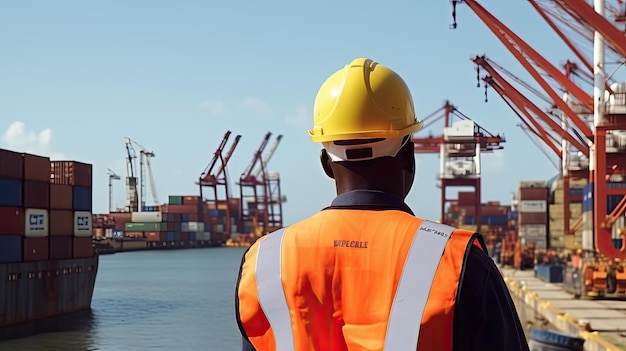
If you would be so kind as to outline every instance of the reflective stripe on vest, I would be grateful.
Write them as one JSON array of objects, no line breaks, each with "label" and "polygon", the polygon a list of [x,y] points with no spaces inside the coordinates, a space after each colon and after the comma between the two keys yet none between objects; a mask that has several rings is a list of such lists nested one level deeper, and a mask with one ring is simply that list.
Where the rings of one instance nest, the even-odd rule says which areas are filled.
[{"label": "reflective stripe on vest", "polygon": [[[438,265],[447,243],[454,229],[449,226],[424,220],[413,239],[406,259],[391,308],[385,341],[384,350],[401,350],[405,349],[414,350],[417,345],[422,317],[429,293]],[[282,256],[281,251],[285,228],[267,235],[259,244],[256,266],[256,277],[259,302],[274,334],[276,345],[276,350],[294,350],[294,342],[290,314],[282,283],[281,260]]]},{"label": "reflective stripe on vest", "polygon": [[282,273],[281,264],[282,256],[281,251],[285,228],[282,228],[272,233],[268,234],[264,240],[260,242],[257,258],[256,267],[256,277],[259,303],[269,322],[275,336],[276,350],[281,350],[289,351],[294,350],[294,344],[290,314],[282,284]]}]

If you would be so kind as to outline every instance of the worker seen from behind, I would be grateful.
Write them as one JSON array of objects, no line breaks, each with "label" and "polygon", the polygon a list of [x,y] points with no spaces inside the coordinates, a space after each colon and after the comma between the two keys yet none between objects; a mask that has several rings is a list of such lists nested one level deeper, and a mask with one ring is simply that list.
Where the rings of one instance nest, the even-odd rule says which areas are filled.
[{"label": "worker seen from behind", "polygon": [[[236,316],[244,341],[244,350],[386,350],[457,351],[476,350],[527,351],[528,347],[515,307],[497,267],[487,254],[481,235],[416,217],[404,201],[413,184],[416,170],[412,134],[423,125],[416,119],[412,97],[403,79],[390,69],[372,60],[360,58],[355,60],[330,76],[319,89],[314,106],[314,126],[309,132],[312,142],[322,142],[320,161],[325,174],[335,181],[337,196],[330,205],[307,219],[262,237],[248,249],[243,259],[236,291]],[[421,198],[426,204],[433,200]]]}]

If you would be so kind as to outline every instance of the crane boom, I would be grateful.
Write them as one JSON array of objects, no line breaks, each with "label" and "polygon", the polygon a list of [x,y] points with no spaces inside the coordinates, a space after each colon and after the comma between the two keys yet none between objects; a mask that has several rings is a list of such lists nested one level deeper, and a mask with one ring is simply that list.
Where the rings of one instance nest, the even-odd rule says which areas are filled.
[{"label": "crane boom", "polygon": [[266,153],[262,163],[261,162],[260,166],[255,174],[257,178],[262,176],[263,172],[263,167],[266,167],[269,162],[271,159],[282,138],[282,135],[278,135],[274,143]]}]

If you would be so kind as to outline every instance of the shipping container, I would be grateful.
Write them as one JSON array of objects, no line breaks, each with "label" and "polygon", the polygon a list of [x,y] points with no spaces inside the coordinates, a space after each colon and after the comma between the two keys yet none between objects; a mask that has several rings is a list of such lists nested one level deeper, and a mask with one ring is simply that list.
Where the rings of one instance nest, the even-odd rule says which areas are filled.
[{"label": "shipping container", "polygon": [[34,208],[49,209],[49,182],[38,181],[34,180],[24,180],[23,185],[23,206],[27,208]]},{"label": "shipping container", "polygon": [[166,241],[175,241],[176,238],[175,233],[176,232],[166,232]]},{"label": "shipping container", "polygon": [[142,222],[138,223],[132,222],[128,222],[125,226],[125,230],[128,231],[165,231],[167,228],[167,223],[162,222],[160,223],[148,223]]},{"label": "shipping container", "polygon": [[49,259],[49,239],[46,237],[27,237],[23,239],[23,262],[41,261],[45,261]]},{"label": "shipping container", "polygon": [[189,235],[189,241],[196,241],[197,239],[197,233],[195,232],[190,232],[188,233]]},{"label": "shipping container", "polygon": [[518,227],[519,237],[536,238],[546,238],[548,233],[547,229],[547,225],[525,224],[527,225],[521,225]]},{"label": "shipping container", "polygon": [[105,237],[108,238],[112,238],[113,236],[113,232],[114,230],[110,228],[106,228],[108,229],[105,229]]},{"label": "shipping container", "polygon": [[156,223],[161,222],[163,221],[163,217],[161,212],[133,212],[131,216],[131,221],[134,222],[143,222]]},{"label": "shipping container", "polygon": [[25,210],[24,217],[24,236],[31,238],[36,238],[47,237],[49,234],[49,213],[47,209],[35,209],[29,208]]},{"label": "shipping container", "polygon": [[168,241],[167,238],[167,232],[161,231],[148,231],[150,232],[145,232],[145,236],[147,240],[148,241],[155,242],[159,242]]},{"label": "shipping container", "polygon": [[71,210],[73,209],[73,187],[69,185],[55,184],[50,184],[50,209]]},{"label": "shipping container", "polygon": [[508,219],[511,220],[517,220],[518,218],[518,212],[516,211],[510,211],[508,214]]},{"label": "shipping container", "polygon": [[17,235],[22,236],[24,233],[24,212],[22,208],[18,207],[0,207],[0,217],[2,220],[0,227],[0,235]]},{"label": "shipping container", "polygon": [[126,237],[133,238],[141,238],[145,237],[145,233],[142,231],[127,231],[123,233]]},{"label": "shipping container", "polygon": [[201,199],[200,196],[184,196],[183,199],[183,205],[197,205],[201,203]]},{"label": "shipping container", "polygon": [[522,213],[545,213],[547,210],[547,201],[545,200],[523,200],[519,202],[519,212]]},{"label": "shipping container", "polygon": [[541,213],[535,213],[529,212],[531,213],[520,212],[519,214],[519,218],[518,222],[520,225],[531,224],[543,224],[543,225],[547,224],[548,216],[547,217],[547,212]]},{"label": "shipping container", "polygon": [[183,203],[183,196],[178,196],[170,195],[168,199],[168,204],[173,205],[182,205]]},{"label": "shipping container", "polygon": [[73,211],[69,210],[50,210],[49,215],[49,236],[74,236],[74,215]]},{"label": "shipping container", "polygon": [[183,222],[179,225],[181,225],[181,231],[184,232],[193,232],[204,231],[204,223],[202,222]]},{"label": "shipping container", "polygon": [[0,149],[0,178],[15,179],[23,179],[23,158],[21,153],[14,152],[9,150]]},{"label": "shipping container", "polygon": [[45,182],[50,183],[50,159],[46,157],[43,157],[30,154],[23,154],[23,160],[24,174],[23,178],[26,180],[32,180]]},{"label": "shipping container", "polygon": [[197,213],[201,210],[199,205],[164,205],[162,206],[161,207],[161,211],[165,213]]},{"label": "shipping container", "polygon": [[68,259],[72,258],[73,252],[73,236],[59,236],[57,237],[49,237],[49,257],[51,260],[60,259]]},{"label": "shipping container", "polygon": [[187,242],[190,240],[189,237],[189,232],[181,232],[180,235],[180,241]]},{"label": "shipping container", "polygon": [[124,237],[125,233],[123,230],[113,230],[112,232],[112,236],[118,238]]},{"label": "shipping container", "polygon": [[12,179],[0,178],[0,207],[23,207],[22,197],[23,191],[22,181],[19,179]]},{"label": "shipping container", "polygon": [[92,166],[93,165],[74,161],[52,161],[50,164],[50,182],[54,184],[59,184],[86,187],[92,187]]},{"label": "shipping container", "polygon": [[520,181],[519,183],[519,187],[520,189],[525,188],[547,188],[548,185],[546,181],[541,180],[538,180],[534,181]]},{"label": "shipping container", "polygon": [[[582,207],[582,212],[593,211],[594,207],[594,183],[588,183],[584,189]],[[606,204],[607,210],[607,214],[610,214],[615,208],[623,196],[624,195],[608,195]],[[626,187],[626,183],[620,182],[611,182],[607,183],[607,188],[622,188]]]},{"label": "shipping container", "polygon": [[92,212],[92,188],[79,186],[73,186],[73,210],[78,211],[87,211]]},{"label": "shipping container", "polygon": [[92,233],[94,237],[105,237],[105,229],[103,228],[92,228]]},{"label": "shipping container", "polygon": [[[23,250],[22,247],[22,236],[18,235],[0,235],[0,263],[17,263],[22,261]],[[3,278],[6,279],[6,277]]]},{"label": "shipping container", "polygon": [[88,258],[94,256],[94,252],[91,237],[73,237],[73,258]]},{"label": "shipping container", "polygon": [[548,188],[536,187],[534,188],[520,188],[519,193],[518,200],[522,201],[527,200],[548,200]]},{"label": "shipping container", "polygon": [[87,237],[91,238],[92,234],[92,216],[91,212],[83,211],[74,211],[74,229],[73,234],[77,237]]}]

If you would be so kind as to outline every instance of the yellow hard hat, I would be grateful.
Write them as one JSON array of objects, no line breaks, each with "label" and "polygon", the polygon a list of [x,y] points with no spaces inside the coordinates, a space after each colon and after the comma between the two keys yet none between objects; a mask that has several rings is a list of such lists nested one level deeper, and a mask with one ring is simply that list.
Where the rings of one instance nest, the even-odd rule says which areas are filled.
[{"label": "yellow hard hat", "polygon": [[416,119],[412,97],[404,80],[396,73],[390,69],[370,59],[358,58],[329,77],[323,84],[319,90],[315,100],[314,111],[314,128],[308,131],[313,142],[328,142],[332,141],[377,138],[402,138],[420,129],[423,123]]}]

